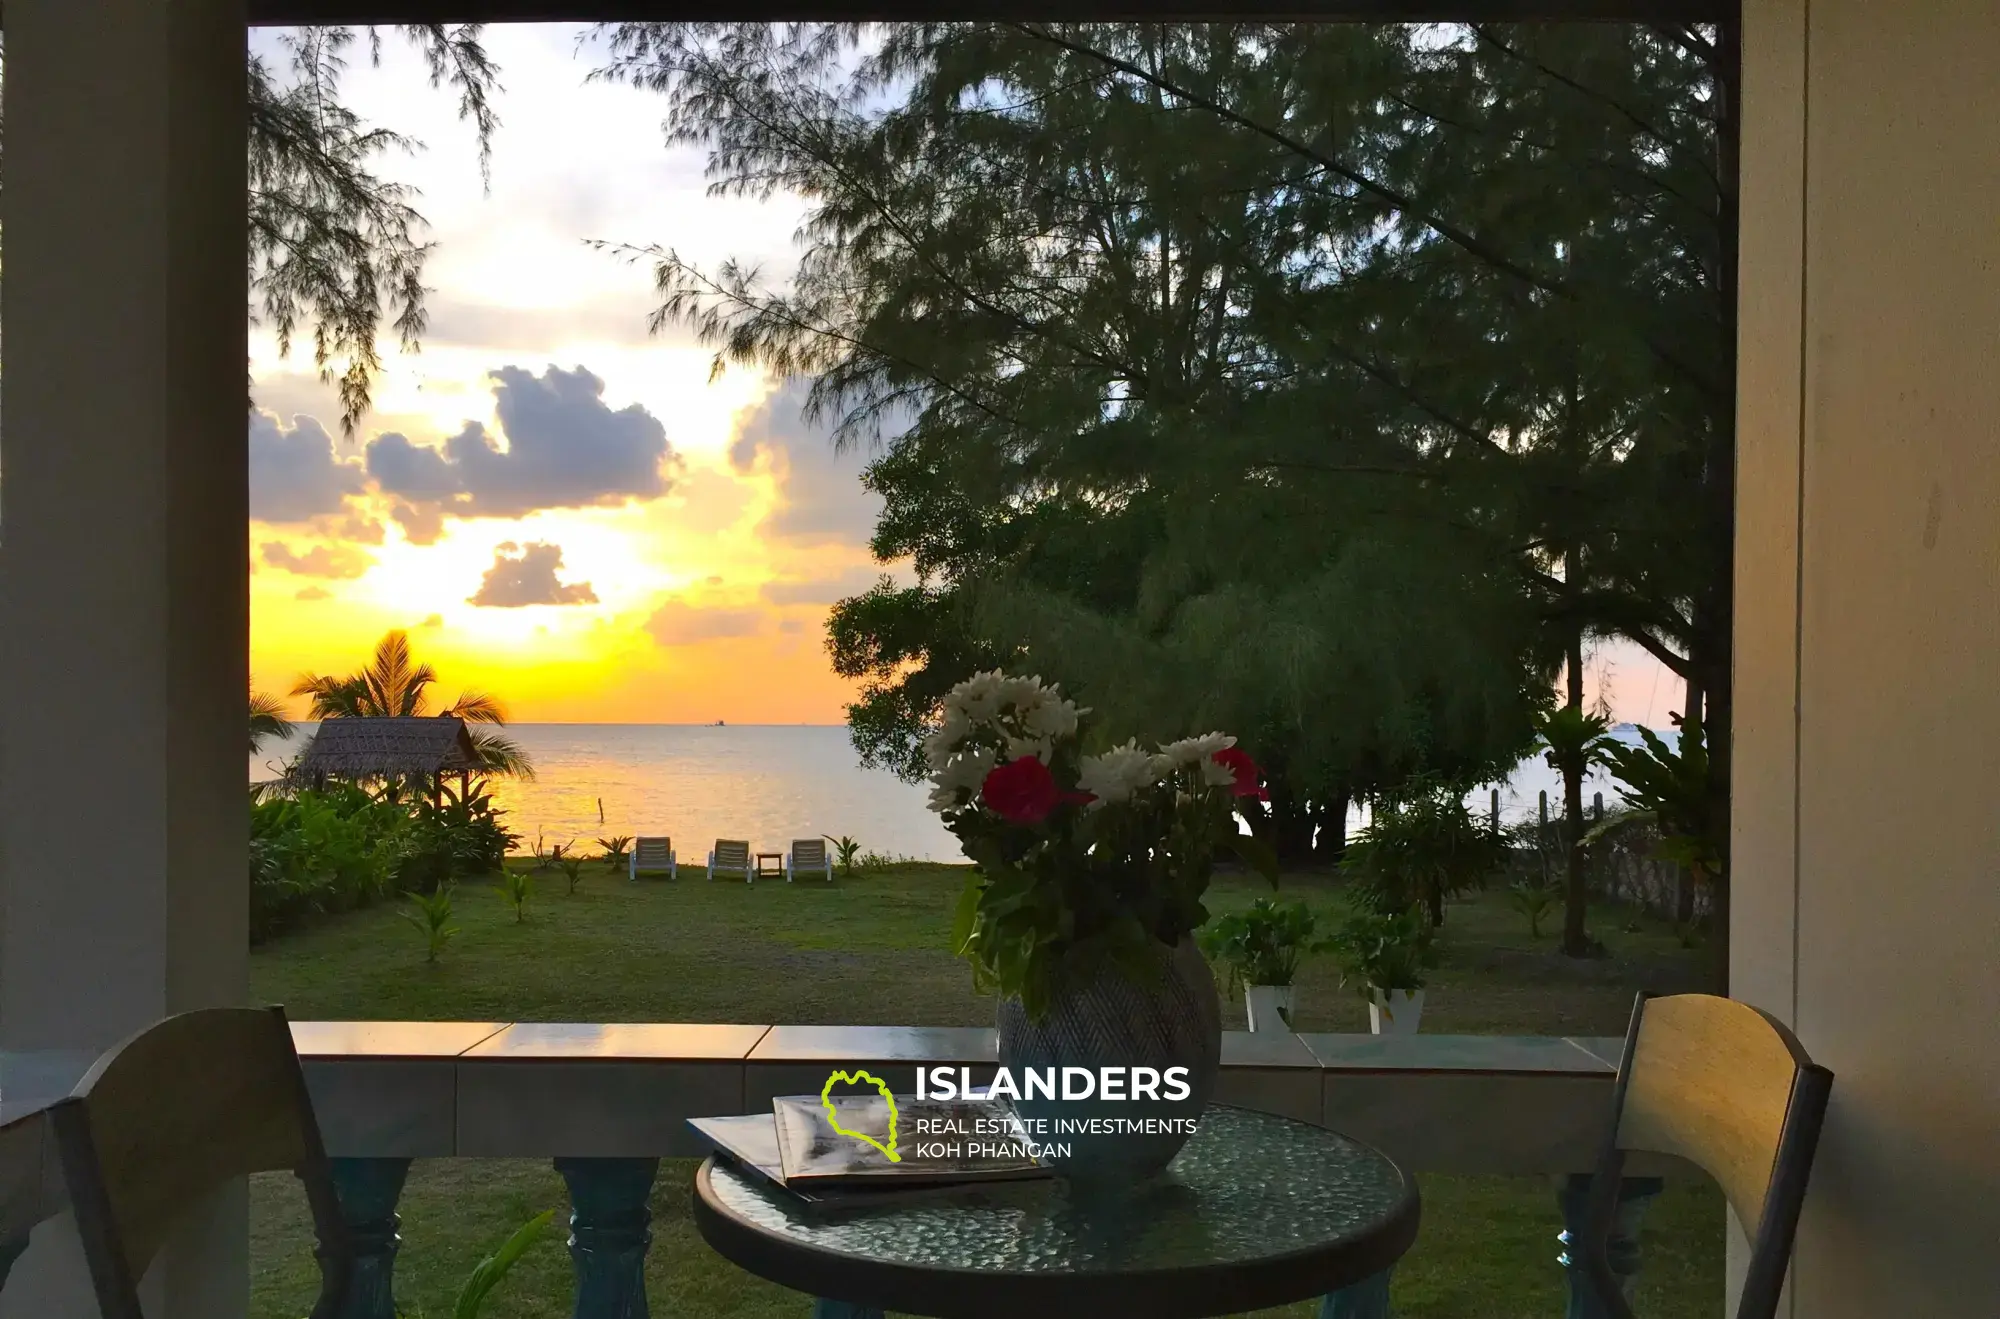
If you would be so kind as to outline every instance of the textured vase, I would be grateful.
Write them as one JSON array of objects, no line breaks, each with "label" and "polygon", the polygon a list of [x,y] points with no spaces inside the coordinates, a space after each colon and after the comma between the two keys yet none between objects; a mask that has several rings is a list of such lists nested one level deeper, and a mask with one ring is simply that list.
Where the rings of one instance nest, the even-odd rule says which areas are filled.
[{"label": "textured vase", "polygon": [[[1094,1078],[1106,1067],[1167,1069],[1187,1068],[1185,1099],[1055,1099],[1022,1095],[1015,1105],[1039,1144],[1067,1148],[1067,1153],[1049,1152],[1045,1160],[1058,1174],[1080,1185],[1112,1186],[1137,1182],[1164,1168],[1187,1141],[1212,1096],[1219,1065],[1222,1020],[1215,984],[1205,960],[1191,939],[1174,949],[1158,948],[1162,974],[1152,983],[1137,983],[1109,969],[1092,982],[1058,994],[1042,1021],[1030,1021],[1019,1000],[1002,1000],[998,1015],[999,1060],[1020,1086],[1028,1069],[1088,1068]],[[1126,1125],[1132,1119],[1167,1119],[1167,1129],[1152,1132],[1093,1130],[1075,1125],[1096,1120]]]}]

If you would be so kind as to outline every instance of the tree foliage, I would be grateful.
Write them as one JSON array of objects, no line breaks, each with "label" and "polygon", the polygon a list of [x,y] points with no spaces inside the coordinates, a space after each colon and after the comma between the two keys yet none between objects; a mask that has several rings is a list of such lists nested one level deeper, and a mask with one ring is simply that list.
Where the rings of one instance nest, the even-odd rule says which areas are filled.
[{"label": "tree foliage", "polygon": [[885,26],[648,24],[612,27],[605,75],[660,89],[674,140],[706,146],[717,192],[795,192],[809,204],[798,270],[783,284],[734,262],[703,270],[663,247],[623,249],[651,263],[661,298],[654,325],[687,324],[715,346],[717,371],[737,363],[812,380],[806,409],[842,443],[877,446],[865,481],[887,501],[873,549],[916,568],[916,586],[885,585],[836,607],[829,636],[837,667],[867,683],[852,720],[862,753],[904,771],[940,693],[975,667],[1028,664],[1104,710],[1113,737],[1238,727],[1273,774],[1272,829],[1357,794],[1392,793],[1412,778],[1476,783],[1524,752],[1562,656],[1580,633],[1631,637],[1726,704],[1731,182],[1722,148],[1732,54],[1718,30],[1604,25],[1505,27],[960,23]]}]

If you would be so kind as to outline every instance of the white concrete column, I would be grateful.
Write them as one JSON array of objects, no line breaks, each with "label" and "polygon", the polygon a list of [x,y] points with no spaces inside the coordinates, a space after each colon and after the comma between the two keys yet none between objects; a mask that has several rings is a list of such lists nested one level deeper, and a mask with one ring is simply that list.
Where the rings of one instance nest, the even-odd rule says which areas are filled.
[{"label": "white concrete column", "polygon": [[1836,1073],[1832,1106],[1796,1251],[1788,1313],[1815,1319],[1992,1315],[2000,1293],[2000,900],[2000,321],[2000,7],[1987,0],[1746,0],[1736,613],[1732,977],[1737,994],[1791,1022],[1808,1048]]},{"label": "white concrete column", "polygon": [[[247,478],[242,436],[245,401],[245,14],[243,0],[11,0],[6,6],[4,360],[0,497],[0,1048],[101,1047],[170,1011],[246,1000],[246,867],[242,754],[247,666]],[[246,1307],[245,1230],[240,1189],[190,1227],[150,1279],[154,1314],[170,1319],[240,1315]],[[38,1243],[7,1290],[9,1313],[48,1317],[95,1313]]]}]

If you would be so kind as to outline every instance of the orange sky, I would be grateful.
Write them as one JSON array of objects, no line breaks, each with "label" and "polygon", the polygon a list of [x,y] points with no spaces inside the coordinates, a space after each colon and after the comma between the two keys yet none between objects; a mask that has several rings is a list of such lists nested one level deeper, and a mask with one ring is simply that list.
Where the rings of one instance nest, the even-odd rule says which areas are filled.
[{"label": "orange sky", "polygon": [[710,267],[732,256],[787,268],[800,209],[789,197],[764,203],[705,197],[700,153],[661,144],[659,98],[623,87],[584,86],[571,28],[498,26],[488,31],[505,87],[490,193],[482,186],[471,136],[410,54],[388,43],[380,70],[354,60],[345,93],[364,117],[412,134],[429,149],[380,168],[417,188],[436,248],[426,272],[431,323],[417,356],[388,344],[375,407],[351,442],[339,438],[337,403],[298,351],[281,359],[269,336],[252,328],[252,672],[255,689],[282,695],[302,672],[352,671],[386,629],[406,627],[448,694],[469,686],[500,695],[517,721],[841,722],[852,686],[831,673],[823,643],[827,605],[866,586],[878,570],[864,546],[878,503],[858,486],[863,456],[840,455],[798,419],[797,390],[737,369],[709,381],[710,354],[681,331],[649,336],[650,272],[588,248],[586,239],[663,244]]}]

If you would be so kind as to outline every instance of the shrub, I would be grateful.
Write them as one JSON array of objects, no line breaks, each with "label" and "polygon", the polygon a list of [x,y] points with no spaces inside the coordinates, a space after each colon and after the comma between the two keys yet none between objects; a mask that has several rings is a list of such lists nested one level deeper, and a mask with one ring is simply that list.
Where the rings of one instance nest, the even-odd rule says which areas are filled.
[{"label": "shrub", "polygon": [[1218,916],[1202,932],[1199,941],[1206,955],[1225,964],[1229,991],[1233,993],[1238,985],[1292,985],[1301,959],[1322,947],[1313,940],[1316,923],[1314,915],[1302,902],[1258,898],[1248,910]]},{"label": "shrub", "polygon": [[1380,801],[1368,825],[1349,843],[1342,867],[1355,881],[1355,896],[1365,906],[1382,915],[1400,913],[1419,903],[1428,912],[1432,925],[1442,922],[1444,899],[1480,885],[1502,859],[1502,850],[1487,828],[1470,814],[1458,789],[1431,779],[1415,780],[1398,798]]}]

